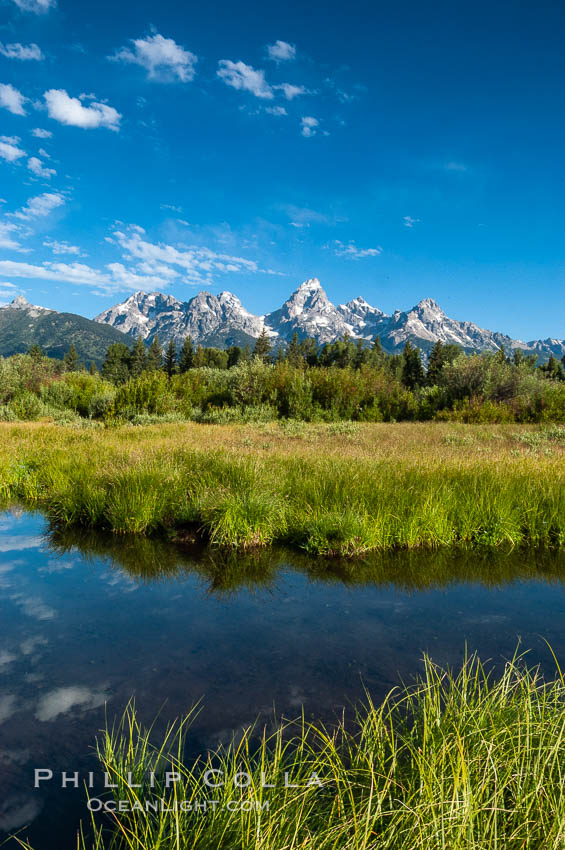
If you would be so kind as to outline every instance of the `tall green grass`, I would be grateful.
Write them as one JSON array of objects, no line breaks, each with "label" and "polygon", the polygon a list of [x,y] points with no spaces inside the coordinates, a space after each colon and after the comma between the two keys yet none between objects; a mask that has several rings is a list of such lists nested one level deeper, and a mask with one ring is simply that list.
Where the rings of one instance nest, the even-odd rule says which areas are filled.
[{"label": "tall green grass", "polygon": [[[369,698],[352,725],[340,721],[333,729],[301,719],[278,727],[273,734],[251,727],[225,747],[189,762],[183,757],[190,734],[190,717],[172,725],[159,743],[141,726],[132,705],[119,723],[106,731],[99,743],[100,766],[118,787],[109,793],[132,809],[139,803],[141,811],[114,813],[104,824],[94,817],[89,838],[78,837],[77,850],[327,850],[534,850],[557,850],[565,844],[565,683],[559,670],[555,681],[544,682],[535,668],[528,668],[520,656],[507,663],[499,678],[493,678],[474,655],[456,673],[439,668],[426,657],[423,676],[414,684],[392,691],[381,705],[374,705]],[[145,800],[162,798],[168,811],[143,811]],[[203,781],[207,769],[222,771],[211,778],[223,786],[211,790]],[[179,773],[180,780],[167,789],[163,777],[166,769]],[[196,815],[193,804],[216,799],[218,805]],[[149,788],[149,771],[157,771],[156,787]],[[192,812],[181,811],[180,801],[192,802]]]},{"label": "tall green grass", "polygon": [[565,542],[565,467],[533,458],[517,459],[505,464],[476,459],[467,464],[446,460],[417,464],[393,457],[382,459],[325,457],[319,448],[306,457],[286,454],[242,455],[217,449],[166,447],[139,449],[125,437],[121,443],[106,435],[71,434],[60,428],[60,440],[0,458],[0,495],[5,501],[16,500],[44,509],[55,524],[107,529],[120,534],[155,534],[189,528],[216,547],[246,549],[278,542],[294,545],[313,555],[355,557],[371,551],[419,547],[437,548],[450,545],[497,546],[541,545],[562,546]]}]

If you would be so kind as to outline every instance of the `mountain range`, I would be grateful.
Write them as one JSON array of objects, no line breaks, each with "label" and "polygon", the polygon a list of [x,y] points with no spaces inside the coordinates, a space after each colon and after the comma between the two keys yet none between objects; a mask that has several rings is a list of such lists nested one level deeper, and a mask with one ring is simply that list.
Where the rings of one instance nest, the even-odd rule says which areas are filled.
[{"label": "mountain range", "polygon": [[420,348],[425,358],[437,340],[458,345],[468,353],[503,349],[509,353],[516,349],[535,355],[542,361],[553,355],[561,359],[565,354],[565,339],[520,341],[502,333],[483,329],[468,321],[461,321],[448,317],[433,299],[425,298],[409,310],[386,314],[360,297],[336,306],[328,298],[319,281],[315,278],[303,282],[276,311],[260,316],[249,313],[234,293],[222,292],[217,295],[202,291],[186,302],[158,292],[136,292],[122,302],[104,311],[93,320],[71,313],[63,313],[30,304],[21,296],[0,309],[0,355],[4,356],[25,351],[35,342],[47,353],[60,358],[74,341],[81,361],[101,363],[110,343],[124,342],[130,345],[140,336],[148,345],[157,335],[162,345],[174,340],[178,347],[189,334],[197,345],[224,347],[252,345],[264,329],[271,338],[273,346],[285,345],[296,332],[299,338],[314,337],[320,345],[340,339],[346,334],[352,338],[371,341],[378,335],[384,350],[390,353],[399,353],[408,341]]},{"label": "mountain range", "polygon": [[195,343],[225,347],[236,344],[253,344],[264,328],[275,345],[288,342],[296,331],[299,338],[312,337],[322,344],[340,339],[346,334],[355,339],[373,340],[377,334],[386,352],[398,353],[408,340],[426,354],[437,340],[461,346],[466,352],[495,351],[501,347],[509,352],[518,348],[546,360],[552,353],[560,359],[565,353],[565,339],[553,339],[525,341],[513,339],[505,334],[483,329],[471,322],[455,320],[447,316],[436,302],[430,298],[423,299],[409,311],[396,311],[390,316],[358,296],[345,304],[335,305],[329,300],[318,279],[314,278],[303,282],[279,309],[260,317],[248,312],[236,296],[226,291],[216,295],[202,291],[186,302],[165,294],[137,292],[121,303],[101,313],[95,320],[133,337],[141,336],[149,344],[157,334],[162,344],[172,339],[179,345],[189,334]]}]

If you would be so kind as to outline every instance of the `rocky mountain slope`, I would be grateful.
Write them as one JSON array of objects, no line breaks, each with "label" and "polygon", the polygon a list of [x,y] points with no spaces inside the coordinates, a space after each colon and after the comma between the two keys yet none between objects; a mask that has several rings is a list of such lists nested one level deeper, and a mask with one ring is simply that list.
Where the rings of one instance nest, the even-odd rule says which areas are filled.
[{"label": "rocky mountain slope", "polygon": [[523,341],[515,340],[504,334],[483,329],[471,322],[452,319],[430,298],[423,299],[409,311],[395,311],[391,317],[359,297],[337,307],[330,302],[319,281],[315,278],[303,282],[279,309],[264,316],[256,316],[247,311],[236,296],[226,291],[216,295],[201,291],[186,303],[159,293],[136,292],[125,301],[101,313],[95,320],[134,337],[140,336],[149,343],[157,333],[164,344],[173,338],[179,344],[189,333],[196,344],[225,346],[252,343],[265,327],[275,344],[279,341],[284,344],[297,332],[300,338],[313,337],[321,344],[333,341],[348,333],[351,337],[371,340],[379,334],[384,349],[392,353],[400,351],[408,340],[427,353],[437,340],[460,345],[467,352],[496,350],[502,346],[508,351],[518,348],[547,360],[551,353],[560,358],[565,354],[565,341],[561,339]]},{"label": "rocky mountain slope", "polygon": [[194,341],[204,345],[217,345],[224,347],[235,344],[252,344],[263,328],[263,319],[246,311],[238,298],[229,292],[221,292],[218,296],[202,291],[187,302],[182,302],[171,296],[155,292],[151,293],[136,292],[125,301],[105,311],[95,318],[96,322],[106,324],[133,337],[141,337],[149,342],[157,335],[162,343],[172,339],[179,345],[189,334]]}]

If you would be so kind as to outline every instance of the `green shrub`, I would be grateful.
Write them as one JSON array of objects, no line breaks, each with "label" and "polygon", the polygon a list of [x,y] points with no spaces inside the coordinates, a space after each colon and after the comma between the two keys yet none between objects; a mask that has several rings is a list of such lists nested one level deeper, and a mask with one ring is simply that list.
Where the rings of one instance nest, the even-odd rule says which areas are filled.
[{"label": "green shrub", "polygon": [[42,416],[46,415],[47,408],[38,396],[31,392],[23,392],[12,400],[8,406],[17,419],[28,421],[36,420]]},{"label": "green shrub", "polygon": [[115,390],[108,388],[105,392],[101,392],[91,397],[88,408],[88,417],[95,419],[102,419],[113,416],[114,410]]},{"label": "green shrub", "polygon": [[171,411],[174,406],[174,399],[167,377],[162,371],[145,372],[137,378],[129,380],[118,388],[114,402],[115,415],[130,418],[137,414],[144,413],[160,415]]}]

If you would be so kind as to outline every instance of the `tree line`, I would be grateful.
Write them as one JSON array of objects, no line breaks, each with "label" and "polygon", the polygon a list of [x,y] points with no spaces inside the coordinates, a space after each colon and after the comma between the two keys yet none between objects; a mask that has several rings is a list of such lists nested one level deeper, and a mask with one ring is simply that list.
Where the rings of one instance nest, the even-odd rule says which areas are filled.
[{"label": "tree line", "polygon": [[0,359],[0,420],[53,418],[57,421],[93,420],[115,422],[183,421],[189,419],[206,422],[266,421],[283,418],[311,421],[383,421],[448,419],[471,422],[522,422],[565,421],[565,363],[554,357],[544,364],[516,349],[509,357],[503,350],[467,355],[457,345],[435,343],[425,365],[420,351],[408,341],[400,354],[386,354],[378,338],[371,343],[346,338],[321,346],[311,339],[292,338],[285,349],[275,348],[264,333],[251,348],[234,346],[226,350],[196,345],[188,337],[178,351],[172,342],[163,349],[156,337],[148,348],[139,338],[131,349],[125,343],[111,344],[100,370],[92,363],[89,369],[79,362],[75,346],[71,346],[62,361],[47,357],[34,345],[27,354]]}]

